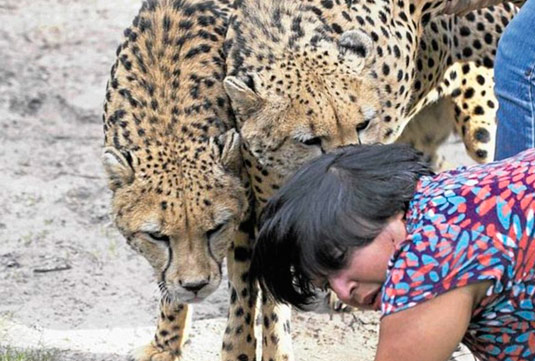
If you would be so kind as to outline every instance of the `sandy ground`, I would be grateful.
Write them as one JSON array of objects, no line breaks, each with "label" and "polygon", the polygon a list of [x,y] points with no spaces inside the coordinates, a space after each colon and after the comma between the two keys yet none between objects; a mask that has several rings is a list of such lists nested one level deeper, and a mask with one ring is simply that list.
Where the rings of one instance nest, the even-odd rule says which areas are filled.
[{"label": "sandy ground", "polygon": [[[62,351],[60,359],[81,361],[124,360],[128,349],[143,344],[151,338],[156,319],[157,293],[148,264],[128,248],[111,223],[108,206],[111,194],[106,187],[99,159],[102,141],[101,112],[106,80],[123,30],[130,22],[141,4],[137,0],[1,0],[0,5],[0,319],[0,346],[43,348],[58,348]],[[372,360],[377,334],[377,314],[357,314],[358,318],[297,313],[294,317],[294,335],[296,354],[300,360]],[[222,286],[208,301],[196,307],[193,336],[184,360],[216,360],[221,341],[227,304],[227,290]],[[467,163],[461,144],[454,141],[443,150],[459,163]]]}]

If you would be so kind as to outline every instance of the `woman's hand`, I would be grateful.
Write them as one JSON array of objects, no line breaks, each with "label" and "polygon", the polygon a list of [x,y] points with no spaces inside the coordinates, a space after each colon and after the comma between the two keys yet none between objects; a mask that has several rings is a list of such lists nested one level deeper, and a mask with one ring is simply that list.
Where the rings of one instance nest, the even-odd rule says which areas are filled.
[{"label": "woman's hand", "polygon": [[452,290],[433,299],[406,310],[385,316],[381,321],[378,348],[375,361],[444,361],[450,357],[466,333],[474,307],[482,300],[491,282],[482,282]]}]

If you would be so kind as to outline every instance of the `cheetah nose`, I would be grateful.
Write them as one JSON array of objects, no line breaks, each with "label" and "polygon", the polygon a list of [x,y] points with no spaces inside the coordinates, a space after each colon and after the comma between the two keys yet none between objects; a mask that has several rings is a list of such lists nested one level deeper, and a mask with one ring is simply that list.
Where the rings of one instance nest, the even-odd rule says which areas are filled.
[{"label": "cheetah nose", "polygon": [[183,288],[191,292],[195,293],[199,292],[202,288],[209,284],[209,281],[207,280],[201,280],[203,281],[191,282],[184,283],[180,282],[180,283]]}]

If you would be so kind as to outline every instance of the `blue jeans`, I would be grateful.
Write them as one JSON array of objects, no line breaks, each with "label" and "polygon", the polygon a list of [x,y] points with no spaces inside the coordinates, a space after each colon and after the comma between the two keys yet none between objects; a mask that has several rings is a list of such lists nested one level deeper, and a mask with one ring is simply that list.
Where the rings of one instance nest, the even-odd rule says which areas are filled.
[{"label": "blue jeans", "polygon": [[495,91],[499,105],[497,113],[497,131],[495,160],[500,160],[516,154],[526,149],[535,147],[535,0],[527,0],[519,12],[508,25],[498,44],[494,70],[495,80]]}]

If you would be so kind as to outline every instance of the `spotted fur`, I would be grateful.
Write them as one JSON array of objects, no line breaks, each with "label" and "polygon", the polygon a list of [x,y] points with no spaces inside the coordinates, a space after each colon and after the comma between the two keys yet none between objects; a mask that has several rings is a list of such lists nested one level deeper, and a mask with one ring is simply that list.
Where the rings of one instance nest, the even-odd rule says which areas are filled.
[{"label": "spotted fur", "polygon": [[225,0],[151,0],[144,2],[138,16],[124,34],[124,40],[117,50],[117,60],[111,70],[104,109],[104,126],[105,144],[103,162],[113,194],[112,211],[116,225],[132,247],[146,258],[153,268],[162,293],[157,329],[154,339],[150,344],[132,353],[131,358],[136,361],[172,361],[181,355],[188,335],[191,316],[191,304],[203,300],[220,285],[223,258],[228,255],[230,290],[229,328],[225,332],[222,359],[233,361],[254,359],[256,344],[253,328],[255,316],[256,294],[247,281],[247,263],[242,262],[249,252],[247,177],[243,176],[239,134],[235,133],[232,114],[222,83],[225,73],[225,62],[222,51],[232,4]]},{"label": "spotted fur", "polygon": [[[306,0],[294,1],[272,0],[242,0],[232,19],[226,45],[228,74],[224,85],[235,113],[242,140],[242,153],[255,197],[255,213],[259,214],[267,200],[299,166],[323,153],[345,145],[364,143],[404,141],[412,144],[429,153],[434,159],[436,149],[454,129],[461,135],[469,154],[479,162],[486,162],[493,157],[496,102],[492,91],[493,81],[492,68],[498,40],[505,26],[517,10],[508,4],[474,12],[462,17],[441,15],[446,4],[441,0]],[[261,309],[264,315],[279,314],[275,322],[265,322],[263,326],[263,360],[292,360],[293,355],[289,331],[289,312],[265,299]]]}]

